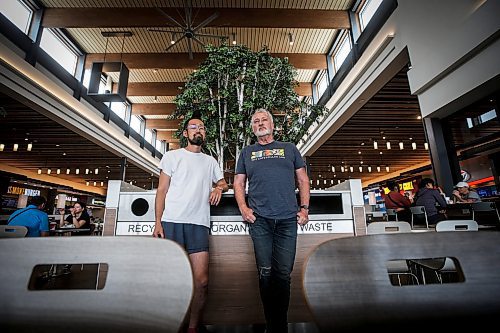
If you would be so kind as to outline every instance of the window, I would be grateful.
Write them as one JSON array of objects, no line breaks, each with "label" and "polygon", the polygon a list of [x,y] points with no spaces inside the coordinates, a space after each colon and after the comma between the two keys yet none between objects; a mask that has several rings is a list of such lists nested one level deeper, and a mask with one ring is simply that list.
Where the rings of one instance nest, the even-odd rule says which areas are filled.
[{"label": "window", "polygon": [[319,76],[316,85],[317,83],[317,97],[318,99],[321,98],[321,97],[327,88],[328,86],[328,77],[325,69]]},{"label": "window", "polygon": [[110,107],[113,112],[118,115],[121,119],[125,119],[126,113],[126,104],[122,102],[111,102],[111,107]]},{"label": "window", "polygon": [[468,128],[472,128],[475,126],[477,126],[487,122],[497,117],[496,111],[497,110],[493,109],[491,110],[486,112],[476,117],[472,118],[466,118]]},{"label": "window", "polygon": [[45,51],[55,60],[67,71],[72,75],[74,75],[78,58],[77,54],[70,49],[51,29],[43,29],[42,38],[41,37],[40,47]]},{"label": "window", "polygon": [[138,133],[141,133],[141,128],[143,121],[139,116],[134,115],[131,117],[130,126],[131,128]]},{"label": "window", "polygon": [[163,153],[162,150],[162,141],[158,140],[156,140],[155,149],[162,153]]},{"label": "window", "polygon": [[364,30],[371,19],[382,2],[382,0],[367,0],[362,6],[359,12],[359,18],[361,29],[362,30]]},{"label": "window", "polygon": [[12,0],[8,1],[4,0],[5,1],[0,1],[0,12],[21,30],[26,34],[28,33],[33,12],[30,8],[27,7],[24,3],[20,1]]},{"label": "window", "polygon": [[479,121],[481,124],[493,119],[497,117],[495,108],[479,116]]},{"label": "window", "polygon": [[345,32],[340,36],[339,41],[340,41],[334,52],[333,58],[334,64],[334,71],[337,72],[349,54],[352,48],[349,36],[347,32]]},{"label": "window", "polygon": [[145,141],[151,144],[152,144],[153,134],[152,130],[150,129],[146,129],[145,132],[145,136],[144,134]]},{"label": "window", "polygon": [[82,83],[84,87],[88,89],[90,81],[91,70],[90,69],[86,69],[84,72],[83,80]]}]

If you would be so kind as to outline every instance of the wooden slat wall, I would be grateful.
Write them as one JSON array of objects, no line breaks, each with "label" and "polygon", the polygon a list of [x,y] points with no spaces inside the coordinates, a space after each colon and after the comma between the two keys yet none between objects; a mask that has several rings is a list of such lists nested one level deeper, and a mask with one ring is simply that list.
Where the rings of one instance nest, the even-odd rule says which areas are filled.
[{"label": "wooden slat wall", "polygon": [[[252,242],[250,236],[211,236],[210,243],[210,257],[208,298],[204,315],[204,324],[235,325],[241,325],[265,322],[259,294],[258,279]],[[305,301],[302,280],[304,263],[309,254],[317,245],[327,240],[351,236],[353,234],[319,234],[315,235],[298,235],[296,259],[292,275],[291,300],[289,311],[289,322],[312,322],[313,319]]]}]

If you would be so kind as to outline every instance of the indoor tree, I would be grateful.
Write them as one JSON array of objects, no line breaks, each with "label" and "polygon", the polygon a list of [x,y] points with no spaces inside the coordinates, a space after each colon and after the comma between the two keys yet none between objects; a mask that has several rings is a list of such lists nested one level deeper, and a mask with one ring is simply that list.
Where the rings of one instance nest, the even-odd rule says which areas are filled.
[{"label": "indoor tree", "polygon": [[[297,143],[305,133],[310,125],[327,111],[324,107],[310,105],[301,101],[294,89],[298,84],[294,79],[296,71],[286,58],[273,57],[266,48],[256,52],[242,45],[233,46],[223,45],[218,47],[207,46],[208,57],[187,79],[184,89],[175,99],[176,109],[172,117],[187,120],[196,112],[201,117],[207,129],[206,152],[217,158],[222,170],[232,171],[242,149],[255,140],[250,124],[252,114],[258,108],[264,108],[273,113],[275,128],[275,139]],[[182,136],[183,120],[177,134],[181,139],[181,146],[186,145]]]}]

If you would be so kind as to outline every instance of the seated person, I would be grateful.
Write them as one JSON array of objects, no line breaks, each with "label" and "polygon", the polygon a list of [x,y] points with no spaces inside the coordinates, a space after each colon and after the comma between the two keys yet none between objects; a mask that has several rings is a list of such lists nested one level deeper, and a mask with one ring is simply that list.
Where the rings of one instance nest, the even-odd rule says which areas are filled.
[{"label": "seated person", "polygon": [[[446,201],[444,197],[439,190],[434,188],[434,181],[429,178],[423,178],[419,185],[419,189],[414,198],[415,206],[424,206],[426,211],[429,224],[434,224],[447,218],[444,213],[443,209],[447,207]],[[437,208],[436,204],[439,206]],[[440,206],[441,212],[439,209]]]},{"label": "seated person", "polygon": [[72,208],[70,208],[70,214],[64,220],[64,208],[58,209],[61,214],[60,227],[73,224],[75,228],[89,229],[89,232],[80,232],[72,234],[74,235],[90,235],[90,217],[86,210],[86,205],[82,202],[76,202]]},{"label": "seated person", "polygon": [[468,203],[479,202],[482,200],[481,199],[477,192],[470,189],[468,183],[466,182],[460,182],[455,185],[457,189],[452,192],[453,197],[453,201],[456,203]]},{"label": "seated person", "polygon": [[407,222],[411,221],[411,213],[409,209],[412,203],[408,197],[402,195],[399,191],[398,185],[394,182],[389,182],[387,185],[390,191],[385,197],[385,207],[389,209],[394,209],[397,215],[398,221],[407,221]]},{"label": "seated person", "polygon": [[27,227],[28,231],[25,237],[42,237],[49,236],[49,222],[47,213],[42,211],[46,205],[46,201],[45,197],[39,196],[35,196],[30,200],[30,204],[25,208],[20,209],[16,211],[10,216],[8,221],[8,225],[13,226],[23,226]]}]

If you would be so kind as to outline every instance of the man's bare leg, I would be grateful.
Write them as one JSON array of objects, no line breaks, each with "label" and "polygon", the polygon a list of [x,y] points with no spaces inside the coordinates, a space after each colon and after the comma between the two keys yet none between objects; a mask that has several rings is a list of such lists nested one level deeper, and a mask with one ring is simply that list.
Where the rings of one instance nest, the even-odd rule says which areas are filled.
[{"label": "man's bare leg", "polygon": [[209,252],[197,252],[189,255],[193,272],[194,280],[194,289],[193,298],[190,309],[189,328],[197,328],[200,323],[204,306],[206,301],[208,288],[208,278],[209,256]]}]

